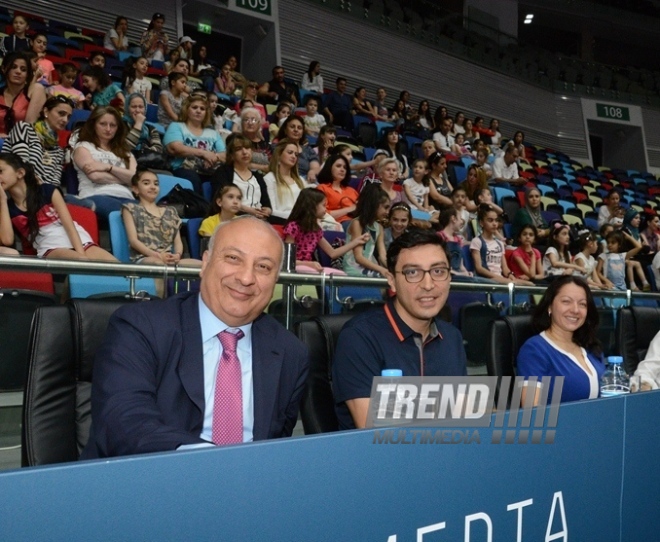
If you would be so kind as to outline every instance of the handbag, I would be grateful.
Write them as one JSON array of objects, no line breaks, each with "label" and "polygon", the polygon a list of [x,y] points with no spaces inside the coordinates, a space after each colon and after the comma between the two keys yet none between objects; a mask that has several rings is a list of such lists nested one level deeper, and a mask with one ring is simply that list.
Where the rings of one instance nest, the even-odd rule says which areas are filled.
[{"label": "handbag", "polygon": [[167,159],[163,155],[163,154],[148,150],[143,150],[139,151],[134,151],[134,153],[138,167],[145,169],[152,169],[172,171]]},{"label": "handbag", "polygon": [[161,199],[159,206],[171,206],[175,208],[180,218],[200,218],[205,217],[209,214],[210,207],[209,203],[201,196],[190,189],[183,188],[177,183],[167,195]]}]

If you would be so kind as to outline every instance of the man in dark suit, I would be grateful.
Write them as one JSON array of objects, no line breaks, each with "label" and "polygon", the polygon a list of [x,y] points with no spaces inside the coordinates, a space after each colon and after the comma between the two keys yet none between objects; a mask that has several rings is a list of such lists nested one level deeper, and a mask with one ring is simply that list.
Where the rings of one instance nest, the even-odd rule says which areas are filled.
[{"label": "man in dark suit", "polygon": [[[105,340],[96,357],[92,390],[92,424],[89,441],[80,459],[127,455],[290,436],[297,419],[299,405],[308,372],[308,351],[299,340],[263,311],[272,297],[282,260],[283,246],[278,234],[266,223],[250,216],[219,225],[203,258],[201,292],[178,295],[163,301],[154,301],[129,305],[118,310],[111,318]],[[227,424],[234,430],[233,437],[226,437],[216,425]],[[234,337],[233,346],[228,346],[221,335]]]}]

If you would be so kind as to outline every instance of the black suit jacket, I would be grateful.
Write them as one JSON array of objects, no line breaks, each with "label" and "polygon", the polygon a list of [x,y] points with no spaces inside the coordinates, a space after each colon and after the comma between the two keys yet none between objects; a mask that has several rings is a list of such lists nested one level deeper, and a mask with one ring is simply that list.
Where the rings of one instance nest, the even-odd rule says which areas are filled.
[{"label": "black suit jacket", "polygon": [[[92,425],[89,441],[80,458],[85,459],[172,450],[181,445],[204,442],[199,438],[203,426],[204,406],[203,355],[197,293],[186,293],[161,301],[151,301],[122,307],[111,318],[105,339],[95,358],[92,391]],[[290,436],[297,419],[300,401],[307,377],[309,361],[306,346],[271,317],[263,314],[254,321],[252,329],[254,412],[253,437],[258,440]]]}]

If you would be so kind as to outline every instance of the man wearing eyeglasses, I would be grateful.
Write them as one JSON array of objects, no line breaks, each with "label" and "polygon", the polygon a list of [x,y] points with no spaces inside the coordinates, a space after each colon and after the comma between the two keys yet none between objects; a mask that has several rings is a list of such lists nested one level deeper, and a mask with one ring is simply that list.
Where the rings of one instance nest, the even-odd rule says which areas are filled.
[{"label": "man wearing eyeglasses", "polygon": [[450,287],[450,265],[444,242],[433,232],[427,230],[411,229],[392,242],[387,252],[388,282],[395,295],[384,306],[357,316],[348,322],[340,333],[332,365],[333,389],[340,429],[365,428],[373,377],[380,376],[383,369],[401,369],[404,376],[466,376],[466,357],[460,332],[438,316],[447,301]]}]

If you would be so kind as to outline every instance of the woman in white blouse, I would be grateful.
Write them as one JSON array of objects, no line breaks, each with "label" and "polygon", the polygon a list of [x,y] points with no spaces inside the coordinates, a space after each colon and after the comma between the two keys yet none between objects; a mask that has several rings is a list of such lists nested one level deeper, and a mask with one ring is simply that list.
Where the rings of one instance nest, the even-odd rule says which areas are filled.
[{"label": "woman in white blouse", "polygon": [[303,76],[301,84],[301,88],[305,90],[312,91],[322,94],[324,93],[323,79],[320,73],[320,61],[311,61],[307,71]]},{"label": "woman in white blouse", "polygon": [[270,171],[264,178],[272,207],[272,215],[269,222],[285,224],[301,190],[306,187],[299,175],[297,166],[299,151],[298,144],[285,138],[276,145],[270,164]]}]

